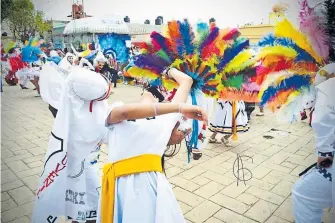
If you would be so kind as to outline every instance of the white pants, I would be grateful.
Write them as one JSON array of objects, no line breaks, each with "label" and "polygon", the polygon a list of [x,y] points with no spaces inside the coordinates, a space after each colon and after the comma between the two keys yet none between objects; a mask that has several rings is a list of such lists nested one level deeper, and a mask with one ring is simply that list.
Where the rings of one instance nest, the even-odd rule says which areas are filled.
[{"label": "white pants", "polygon": [[[323,213],[323,209],[327,208],[331,208],[333,206],[332,189],[332,182],[328,179],[315,168],[313,168],[300,178],[294,186],[292,192],[292,199],[295,223],[321,223]],[[326,170],[330,175],[334,168],[331,167]]]}]

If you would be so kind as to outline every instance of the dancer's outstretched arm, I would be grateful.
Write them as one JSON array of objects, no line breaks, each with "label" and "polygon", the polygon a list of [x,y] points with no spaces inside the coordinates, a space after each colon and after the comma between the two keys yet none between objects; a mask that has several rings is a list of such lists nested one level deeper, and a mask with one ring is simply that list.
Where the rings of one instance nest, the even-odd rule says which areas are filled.
[{"label": "dancer's outstretched arm", "polygon": [[117,107],[113,109],[109,115],[107,122],[109,124],[115,124],[120,122],[126,120],[140,119],[150,117],[172,113],[182,113],[185,117],[190,119],[194,119],[207,122],[208,118],[204,110],[198,106],[186,105],[185,104],[193,82],[191,78],[187,75],[175,69],[171,69],[168,73],[168,76],[174,79],[178,82],[179,86],[173,101],[172,103],[154,103],[142,104],[138,103],[134,104],[129,104]]}]

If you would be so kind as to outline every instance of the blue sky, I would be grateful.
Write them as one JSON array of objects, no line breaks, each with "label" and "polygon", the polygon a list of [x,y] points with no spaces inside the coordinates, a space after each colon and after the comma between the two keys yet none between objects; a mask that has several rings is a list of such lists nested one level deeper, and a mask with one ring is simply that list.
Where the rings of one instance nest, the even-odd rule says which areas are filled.
[{"label": "blue sky", "polygon": [[[93,16],[104,15],[118,15],[122,17],[128,15],[132,22],[136,22],[143,23],[147,18],[154,24],[154,19],[159,15],[163,16],[165,22],[172,19],[179,19],[188,18],[193,24],[199,20],[208,21],[209,18],[213,17],[217,20],[217,24],[222,27],[227,26],[231,26],[235,27],[250,22],[257,24],[262,22],[267,23],[269,14],[272,10],[272,6],[280,1],[288,3],[290,6],[289,14],[294,21],[297,12],[297,0],[212,0],[200,1],[194,0],[84,0],[84,5],[86,13]],[[66,16],[70,15],[72,2],[78,0],[32,0],[38,10],[43,10],[48,18],[63,20],[67,19]],[[309,0],[312,5],[321,0]]]},{"label": "blue sky", "polygon": [[[138,22],[143,23],[147,18],[153,23],[155,18],[160,15],[163,16],[165,21],[173,19],[178,19],[187,18],[194,22],[201,20],[207,21],[209,18],[214,17],[217,21],[218,25],[225,26],[235,26],[238,24],[242,25],[248,22],[260,23],[262,20],[267,21],[269,12],[271,12],[272,7],[278,0],[209,0],[205,1],[187,0],[84,0],[84,5],[86,13],[94,16],[101,15],[116,15],[123,16],[128,15],[132,22]],[[73,0],[33,0],[36,8],[40,10],[43,10],[48,18],[59,19],[66,19],[66,16],[70,14]]]}]

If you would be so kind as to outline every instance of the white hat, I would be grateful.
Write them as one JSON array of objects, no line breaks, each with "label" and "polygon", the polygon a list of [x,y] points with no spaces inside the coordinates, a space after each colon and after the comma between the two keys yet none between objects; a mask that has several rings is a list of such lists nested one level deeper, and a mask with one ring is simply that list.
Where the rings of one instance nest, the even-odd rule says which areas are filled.
[{"label": "white hat", "polygon": [[77,96],[83,100],[84,101],[92,101],[103,97],[109,91],[109,87],[108,83],[104,77],[97,73],[87,69],[76,67],[75,67],[71,70],[71,74],[73,78],[73,90]]},{"label": "white hat", "polygon": [[97,62],[106,62],[107,60],[103,54],[102,52],[98,52],[96,57],[95,60]]}]

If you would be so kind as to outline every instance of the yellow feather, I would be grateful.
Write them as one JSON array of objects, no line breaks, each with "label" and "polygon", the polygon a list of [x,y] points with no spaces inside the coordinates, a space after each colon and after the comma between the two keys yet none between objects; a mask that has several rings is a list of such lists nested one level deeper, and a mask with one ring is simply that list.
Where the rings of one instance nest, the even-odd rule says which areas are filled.
[{"label": "yellow feather", "polygon": [[294,49],[282,46],[270,46],[262,48],[257,57],[258,61],[259,60],[268,56],[283,56],[289,58],[294,58],[297,56],[297,52]]},{"label": "yellow feather", "polygon": [[176,59],[171,65],[171,67],[178,68],[179,68],[180,64],[181,64],[184,62],[180,59]]},{"label": "yellow feather", "polygon": [[302,93],[301,92],[296,90],[292,92],[287,99],[287,100],[284,105],[288,105],[289,104],[295,100],[297,96],[298,96]]},{"label": "yellow feather", "polygon": [[210,58],[207,59],[206,64],[212,67],[219,63],[219,59],[218,59],[217,55],[213,54]]},{"label": "yellow feather", "polygon": [[228,63],[224,70],[225,73],[236,72],[238,72],[245,69],[245,68],[250,66],[253,62],[250,59],[253,55],[251,51],[249,50],[244,50],[236,56],[233,60]]},{"label": "yellow feather", "polygon": [[179,84],[174,81],[170,79],[163,78],[162,81],[163,86],[168,90],[170,91],[176,88],[178,88]]},{"label": "yellow feather", "polygon": [[277,83],[278,80],[282,80],[285,77],[287,77],[293,74],[295,74],[294,73],[287,71],[282,71],[284,72],[279,72],[273,73],[267,76],[266,78],[262,84],[261,88],[258,95],[258,98],[261,99],[261,96],[262,98],[264,91],[270,86],[275,84],[273,83]]},{"label": "yellow feather", "polygon": [[133,66],[135,67],[130,67],[127,71],[128,74],[132,77],[141,77],[145,78],[152,79],[152,80],[158,78],[159,76],[159,75],[148,70],[137,67]]},{"label": "yellow feather", "polygon": [[277,26],[275,28],[275,36],[280,37],[289,38],[293,40],[299,47],[303,49],[311,55],[318,63],[322,64],[323,62],[321,56],[316,53],[313,48],[306,35],[305,35],[296,29],[294,27],[287,19],[282,20],[284,21],[279,22]]}]

